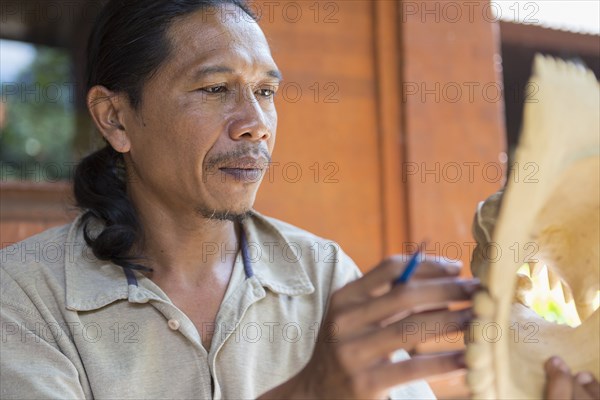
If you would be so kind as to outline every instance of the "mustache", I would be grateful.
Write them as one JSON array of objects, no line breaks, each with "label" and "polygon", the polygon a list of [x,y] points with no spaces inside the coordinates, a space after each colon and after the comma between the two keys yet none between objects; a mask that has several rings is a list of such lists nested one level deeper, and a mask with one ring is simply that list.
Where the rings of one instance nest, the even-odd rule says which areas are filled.
[{"label": "mustache", "polygon": [[272,159],[270,154],[266,148],[247,145],[245,145],[228,152],[217,154],[206,160],[205,165],[206,169],[210,170],[222,165],[234,162],[245,157],[250,157],[256,159],[264,158],[265,167],[271,164]]}]

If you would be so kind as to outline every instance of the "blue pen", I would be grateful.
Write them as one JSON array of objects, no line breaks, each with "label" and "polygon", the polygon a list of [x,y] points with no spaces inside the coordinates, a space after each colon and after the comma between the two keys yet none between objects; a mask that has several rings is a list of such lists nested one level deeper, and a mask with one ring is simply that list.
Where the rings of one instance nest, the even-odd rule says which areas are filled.
[{"label": "blue pen", "polygon": [[422,254],[422,250],[425,246],[425,242],[422,242],[417,251],[412,255],[407,264],[403,272],[399,277],[394,280],[393,285],[401,284],[405,284],[409,280],[416,270],[417,266],[421,263],[422,259],[421,254]]}]

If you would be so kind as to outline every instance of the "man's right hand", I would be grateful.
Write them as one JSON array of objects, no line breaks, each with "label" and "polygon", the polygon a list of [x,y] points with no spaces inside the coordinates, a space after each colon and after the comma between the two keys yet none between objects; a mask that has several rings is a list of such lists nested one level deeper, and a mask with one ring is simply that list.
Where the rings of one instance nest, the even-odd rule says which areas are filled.
[{"label": "man's right hand", "polygon": [[410,353],[422,340],[421,330],[427,330],[427,335],[431,337],[431,332],[447,333],[466,329],[472,317],[472,310],[448,311],[447,306],[450,302],[470,300],[479,287],[479,281],[459,279],[460,265],[456,263],[438,263],[426,260],[418,269],[418,273],[409,283],[392,286],[392,282],[402,273],[405,263],[400,257],[393,257],[384,261],[360,279],[350,283],[333,294],[312,357],[304,369],[289,381],[265,394],[260,398],[386,398],[392,387],[412,381],[464,368],[464,351],[418,356],[393,364],[390,355],[397,350],[403,349]]}]

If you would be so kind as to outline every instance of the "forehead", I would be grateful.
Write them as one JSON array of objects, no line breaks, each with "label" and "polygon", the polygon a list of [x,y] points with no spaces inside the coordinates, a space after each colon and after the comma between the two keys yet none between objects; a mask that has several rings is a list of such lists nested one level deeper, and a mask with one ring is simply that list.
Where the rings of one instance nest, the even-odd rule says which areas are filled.
[{"label": "forehead", "polygon": [[174,67],[183,70],[194,67],[205,61],[220,61],[241,63],[245,66],[263,67],[272,67],[274,64],[268,43],[262,31],[256,22],[242,10],[230,5],[226,7],[212,8],[198,11],[174,21],[167,32],[171,47],[171,57],[174,63]]}]

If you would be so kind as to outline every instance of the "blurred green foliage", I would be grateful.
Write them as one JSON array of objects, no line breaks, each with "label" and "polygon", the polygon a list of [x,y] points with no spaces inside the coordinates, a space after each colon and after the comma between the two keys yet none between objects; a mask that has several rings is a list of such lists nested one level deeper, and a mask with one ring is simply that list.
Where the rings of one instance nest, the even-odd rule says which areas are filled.
[{"label": "blurred green foliage", "polygon": [[2,99],[5,110],[5,124],[0,135],[1,181],[18,180],[27,180],[39,182],[71,178],[74,162],[73,141],[75,133],[75,85],[72,72],[72,60],[67,51],[43,46],[35,46],[36,57],[29,67],[20,72],[14,82],[2,82]]},{"label": "blurred green foliage", "polygon": [[532,305],[532,309],[539,315],[550,322],[561,324],[566,324],[573,325],[578,323],[574,322],[576,323],[571,322],[563,306],[556,301],[552,299],[541,299],[537,298]]},{"label": "blurred green foliage", "polygon": [[527,305],[536,313],[547,321],[559,324],[565,324],[573,327],[578,326],[581,322],[573,300],[569,300],[568,304],[565,300],[565,294],[562,289],[562,285],[558,285],[553,289],[549,288],[548,267],[544,265],[538,273],[534,274],[532,273],[528,264],[523,264],[517,272],[531,278],[532,287],[527,296]]}]

